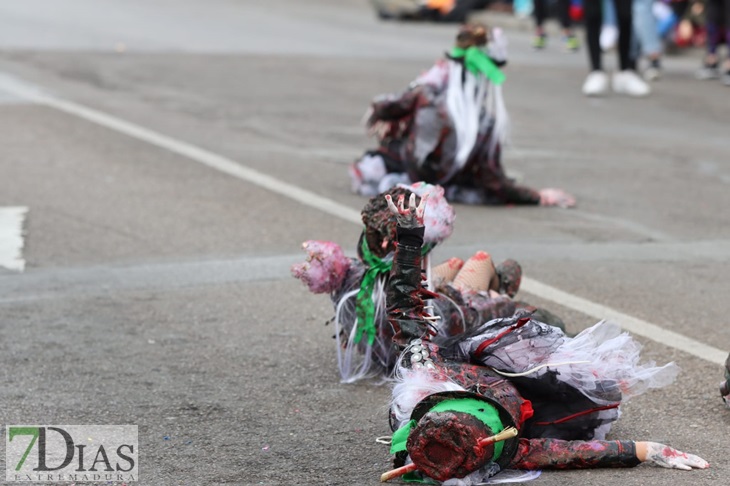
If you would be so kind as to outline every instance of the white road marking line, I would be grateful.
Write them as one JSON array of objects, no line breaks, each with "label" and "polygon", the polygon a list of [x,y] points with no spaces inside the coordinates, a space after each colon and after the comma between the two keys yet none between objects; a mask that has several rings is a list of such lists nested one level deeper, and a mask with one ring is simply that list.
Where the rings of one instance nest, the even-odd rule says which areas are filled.
[{"label": "white road marking line", "polygon": [[532,279],[523,277],[519,289],[597,319],[616,322],[625,330],[637,335],[645,337],[654,341],[677,349],[715,364],[723,365],[729,353],[692,339],[683,335],[602,305],[560,290]]},{"label": "white road marking line", "polygon": [[22,256],[22,252],[24,244],[23,225],[28,209],[27,207],[0,207],[0,266],[10,270],[22,272],[25,267],[25,262]]},{"label": "white road marking line", "polygon": [[0,78],[0,89],[25,98],[36,103],[48,106],[162,148],[227,174],[249,182],[266,189],[343,219],[361,224],[360,212],[343,206],[333,201],[245,166],[237,162],[204,149],[145,128],[141,126],[84,106],[48,95],[37,89],[3,75]]},{"label": "white road marking line", "polygon": [[[48,106],[165,149],[227,174],[256,185],[352,223],[362,225],[360,211],[345,207],[335,201],[282,181],[212,152],[82,105],[45,94],[40,90],[5,75],[0,75],[0,89],[34,102]],[[625,329],[664,345],[680,350],[715,364],[723,365],[726,352],[679,334],[627,315],[607,307],[554,288],[531,279],[523,278],[523,289],[537,296],[574,310],[599,319],[613,319]]]}]

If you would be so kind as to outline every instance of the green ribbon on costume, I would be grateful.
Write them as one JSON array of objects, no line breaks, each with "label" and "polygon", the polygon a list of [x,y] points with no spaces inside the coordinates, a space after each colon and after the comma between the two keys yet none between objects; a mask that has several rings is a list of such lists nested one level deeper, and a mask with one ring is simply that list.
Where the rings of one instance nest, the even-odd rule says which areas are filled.
[{"label": "green ribbon on costume", "polygon": [[457,47],[453,48],[450,54],[454,58],[463,59],[465,67],[474,74],[484,74],[490,81],[496,85],[501,85],[505,80],[505,75],[496,65],[483,50],[475,46],[472,46],[465,49]]},{"label": "green ribbon on costume", "polygon": [[393,433],[391,440],[391,444],[390,453],[393,454],[406,450],[406,442],[411,430],[418,424],[415,420],[411,420],[405,424],[395,431]]},{"label": "green ribbon on costume", "polygon": [[[427,412],[460,412],[472,415],[478,419],[491,429],[494,435],[504,430],[504,426],[499,416],[498,410],[487,402],[472,398],[455,398],[453,399],[445,400],[438,403]],[[390,453],[394,454],[401,451],[405,451],[408,437],[412,429],[416,427],[417,423],[415,420],[411,420],[405,424],[393,433],[391,443]],[[494,443],[494,451],[492,459],[495,462],[501,455],[504,445],[503,441]]]},{"label": "green ribbon on costume", "polygon": [[[371,252],[365,238],[363,236],[361,246],[362,258],[364,262],[368,267],[364,274],[361,282],[360,289],[356,297],[356,305],[357,325],[354,343],[359,343],[365,333],[368,335],[368,342],[371,346],[375,339],[377,330],[375,324],[375,305],[372,296],[377,276],[384,273],[389,273],[392,268],[393,262],[382,260]],[[430,244],[423,244],[421,252],[422,256],[430,251],[434,245]]]},{"label": "green ribbon on costume", "polygon": [[359,343],[362,338],[363,334],[367,333],[368,337],[368,342],[371,346],[375,339],[376,334],[375,319],[375,304],[372,297],[376,279],[379,274],[388,273],[392,267],[392,261],[384,261],[372,253],[368,246],[366,238],[363,237],[361,247],[363,261],[368,267],[363,276],[360,288],[356,298],[356,304],[357,326],[354,342]]}]

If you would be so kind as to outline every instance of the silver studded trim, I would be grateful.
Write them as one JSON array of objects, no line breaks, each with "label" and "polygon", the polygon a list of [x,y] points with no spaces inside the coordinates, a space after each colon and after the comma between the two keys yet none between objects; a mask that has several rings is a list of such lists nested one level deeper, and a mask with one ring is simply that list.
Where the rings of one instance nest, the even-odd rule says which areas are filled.
[{"label": "silver studded trim", "polygon": [[408,351],[410,353],[410,357],[405,358],[410,361],[412,369],[422,369],[435,370],[436,368],[433,362],[430,358],[429,350],[423,345],[422,339],[416,339],[411,342]]}]

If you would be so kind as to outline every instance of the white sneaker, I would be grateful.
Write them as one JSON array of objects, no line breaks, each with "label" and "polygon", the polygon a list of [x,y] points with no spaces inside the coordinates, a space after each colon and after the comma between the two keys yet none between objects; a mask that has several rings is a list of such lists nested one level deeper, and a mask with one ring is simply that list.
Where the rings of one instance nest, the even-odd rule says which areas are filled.
[{"label": "white sneaker", "polygon": [[641,78],[634,70],[625,70],[613,74],[612,85],[614,92],[631,96],[638,97],[646,96],[651,93],[651,89],[648,83]]},{"label": "white sneaker", "polygon": [[607,74],[603,71],[598,70],[590,72],[583,84],[582,91],[585,96],[599,96],[604,94],[607,92],[609,85],[609,80]]}]

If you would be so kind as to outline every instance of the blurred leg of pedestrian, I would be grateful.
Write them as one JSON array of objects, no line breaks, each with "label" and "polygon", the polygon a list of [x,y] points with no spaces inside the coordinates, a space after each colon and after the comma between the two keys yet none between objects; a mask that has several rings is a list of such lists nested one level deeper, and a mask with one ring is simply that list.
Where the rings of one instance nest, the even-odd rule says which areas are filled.
[{"label": "blurred leg of pedestrian", "polygon": [[[618,52],[619,72],[614,73],[611,85],[615,92],[632,96],[647,96],[651,91],[650,86],[635,72],[635,61],[631,58],[632,18],[632,0],[613,0],[616,10],[619,33]],[[597,0],[587,0],[584,6],[586,36],[591,72],[586,79],[583,85],[583,93],[588,96],[598,96],[604,94],[608,88],[608,78],[602,67],[600,40],[600,33],[602,22],[602,3]]]},{"label": "blurred leg of pedestrian", "polygon": [[559,20],[561,25],[564,45],[566,50],[570,52],[577,52],[580,44],[574,33],[572,24],[571,13],[571,0],[557,0],[558,4],[558,10]]},{"label": "blurred leg of pedestrian", "polygon": [[533,48],[540,50],[545,48],[547,37],[544,28],[544,23],[548,17],[549,9],[549,0],[534,0],[533,5],[533,12],[535,23],[535,37],[533,41]]},{"label": "blurred leg of pedestrian", "polygon": [[631,56],[631,40],[633,36],[633,0],[614,0],[619,28],[619,36],[618,49],[620,72],[614,73],[612,81],[612,87],[614,92],[638,97],[647,95],[652,91],[649,86],[636,72],[636,62]]},{"label": "blurred leg of pedestrian", "polygon": [[[579,48],[579,43],[573,32],[572,25],[572,20],[570,16],[571,0],[556,0],[556,4],[558,17],[562,30],[563,41],[567,51],[576,52]],[[535,22],[535,37],[533,41],[533,47],[536,49],[544,49],[547,44],[547,35],[544,28],[544,24],[550,13],[550,0],[534,0],[534,7],[533,11]]]},{"label": "blurred leg of pedestrian", "polygon": [[608,77],[602,68],[600,36],[603,21],[602,2],[595,0],[588,0],[584,2],[584,22],[586,34],[586,45],[588,49],[589,62],[591,71],[583,84],[583,93],[588,96],[598,96],[604,94],[608,89],[609,85],[609,81]]},{"label": "blurred leg of pedestrian", "polygon": [[633,17],[634,39],[632,43],[632,57],[637,61],[643,57],[647,58],[649,65],[643,74],[646,80],[651,81],[658,79],[661,73],[662,42],[659,35],[656,19],[654,15],[653,8],[654,0],[633,0]]},{"label": "blurred leg of pedestrian", "polygon": [[722,81],[725,86],[730,86],[730,0],[724,0],[723,5],[722,5],[724,14],[723,18],[724,22],[724,34],[726,46],[726,60],[723,69]]},{"label": "blurred leg of pedestrian", "polygon": [[[730,28],[730,22],[727,21],[730,14],[730,0],[707,0],[705,5],[706,49],[706,55],[704,59],[703,67],[696,73],[696,78],[704,80],[721,78],[720,64],[718,52],[723,36],[727,37],[727,33]],[[726,61],[723,78],[724,83],[730,85],[730,62]],[[730,43],[730,40],[725,40]]]},{"label": "blurred leg of pedestrian", "polygon": [[618,53],[619,57],[619,63],[621,71],[631,70],[635,68],[635,63],[630,53],[631,45],[631,41],[633,34],[633,0],[614,0],[614,4],[616,8],[617,19],[619,31]]}]

